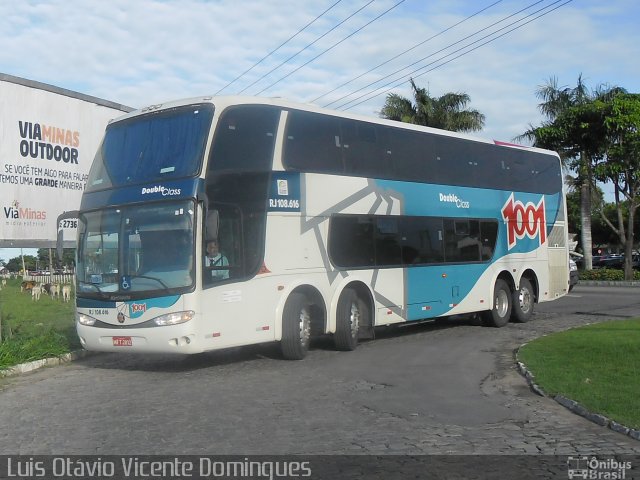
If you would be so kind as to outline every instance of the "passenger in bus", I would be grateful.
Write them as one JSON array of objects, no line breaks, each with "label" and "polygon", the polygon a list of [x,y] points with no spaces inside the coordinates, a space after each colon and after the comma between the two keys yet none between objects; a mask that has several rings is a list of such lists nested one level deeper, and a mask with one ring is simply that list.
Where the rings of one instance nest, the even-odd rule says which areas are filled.
[{"label": "passenger in bus", "polygon": [[219,249],[218,240],[214,239],[207,242],[206,250],[207,254],[205,258],[205,267],[210,267],[210,278],[215,281],[218,281],[229,278],[229,270],[220,267],[228,267],[229,263],[225,255],[222,254]]}]

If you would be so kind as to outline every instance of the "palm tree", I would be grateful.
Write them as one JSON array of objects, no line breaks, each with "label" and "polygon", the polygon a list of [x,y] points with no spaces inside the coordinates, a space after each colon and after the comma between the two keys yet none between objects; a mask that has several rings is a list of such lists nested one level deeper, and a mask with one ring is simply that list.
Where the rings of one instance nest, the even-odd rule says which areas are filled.
[{"label": "palm tree", "polygon": [[411,78],[410,83],[413,91],[414,101],[396,94],[389,94],[383,107],[379,114],[383,118],[453,131],[477,131],[483,129],[485,116],[476,110],[465,110],[470,101],[469,95],[464,93],[448,93],[437,98],[430,95],[427,89],[418,87]]}]

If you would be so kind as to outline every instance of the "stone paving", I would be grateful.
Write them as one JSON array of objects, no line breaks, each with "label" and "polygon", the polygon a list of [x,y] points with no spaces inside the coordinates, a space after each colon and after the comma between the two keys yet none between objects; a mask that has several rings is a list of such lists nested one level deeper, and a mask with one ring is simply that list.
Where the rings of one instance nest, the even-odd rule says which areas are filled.
[{"label": "stone paving", "polygon": [[514,351],[522,344],[547,333],[594,322],[593,316],[538,313],[528,324],[511,324],[501,329],[482,328],[472,319],[458,319],[446,324],[428,324],[378,333],[378,339],[362,343],[355,352],[338,352],[330,349],[330,342],[320,341],[305,360],[298,362],[281,361],[276,346],[258,346],[186,357],[97,354],[68,364],[0,381],[0,451],[4,454],[158,454],[179,455],[236,454],[247,455],[272,454],[451,454],[640,455],[640,442],[579,417],[551,399],[534,394],[515,366]]}]

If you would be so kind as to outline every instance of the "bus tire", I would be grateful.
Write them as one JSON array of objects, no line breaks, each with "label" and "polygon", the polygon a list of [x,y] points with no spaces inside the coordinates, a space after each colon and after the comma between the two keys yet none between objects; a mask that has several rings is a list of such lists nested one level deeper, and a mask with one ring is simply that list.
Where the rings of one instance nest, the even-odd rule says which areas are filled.
[{"label": "bus tire", "polygon": [[336,330],[334,336],[334,342],[336,349],[344,351],[352,351],[357,347],[358,341],[358,337],[360,325],[364,325],[367,317],[367,308],[366,304],[353,289],[347,288],[342,293],[338,301],[336,313]]},{"label": "bus tire", "polygon": [[523,277],[520,281],[520,288],[513,293],[513,300],[512,315],[511,317],[512,321],[520,323],[525,323],[529,321],[533,315],[535,298],[533,288],[530,281]]},{"label": "bus tire", "polygon": [[481,317],[484,325],[497,328],[505,326],[509,321],[511,315],[513,295],[507,283],[503,279],[498,279],[494,287],[494,291],[492,303],[492,309],[488,311],[482,312]]},{"label": "bus tire", "polygon": [[290,360],[299,360],[304,358],[308,352],[310,340],[311,318],[311,312],[310,305],[305,295],[298,292],[294,292],[288,298],[283,309],[281,349],[283,357]]}]

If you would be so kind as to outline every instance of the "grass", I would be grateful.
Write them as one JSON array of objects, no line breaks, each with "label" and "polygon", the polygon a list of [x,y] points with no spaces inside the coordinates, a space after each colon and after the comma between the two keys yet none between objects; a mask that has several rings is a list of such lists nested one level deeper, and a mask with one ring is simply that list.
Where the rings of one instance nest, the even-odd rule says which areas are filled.
[{"label": "grass", "polygon": [[536,382],[546,393],[553,396],[559,394],[576,401],[592,412],[599,413],[628,427],[640,429],[640,334],[640,319],[634,319],[590,325],[546,336],[532,342],[520,349],[519,358],[535,376]]},{"label": "grass", "polygon": [[43,294],[38,302],[32,301],[30,292],[20,292],[21,279],[8,280],[7,286],[0,291],[1,336],[0,349],[0,370],[25,362],[58,356],[80,348],[74,325],[74,303],[53,299],[47,295]]}]

